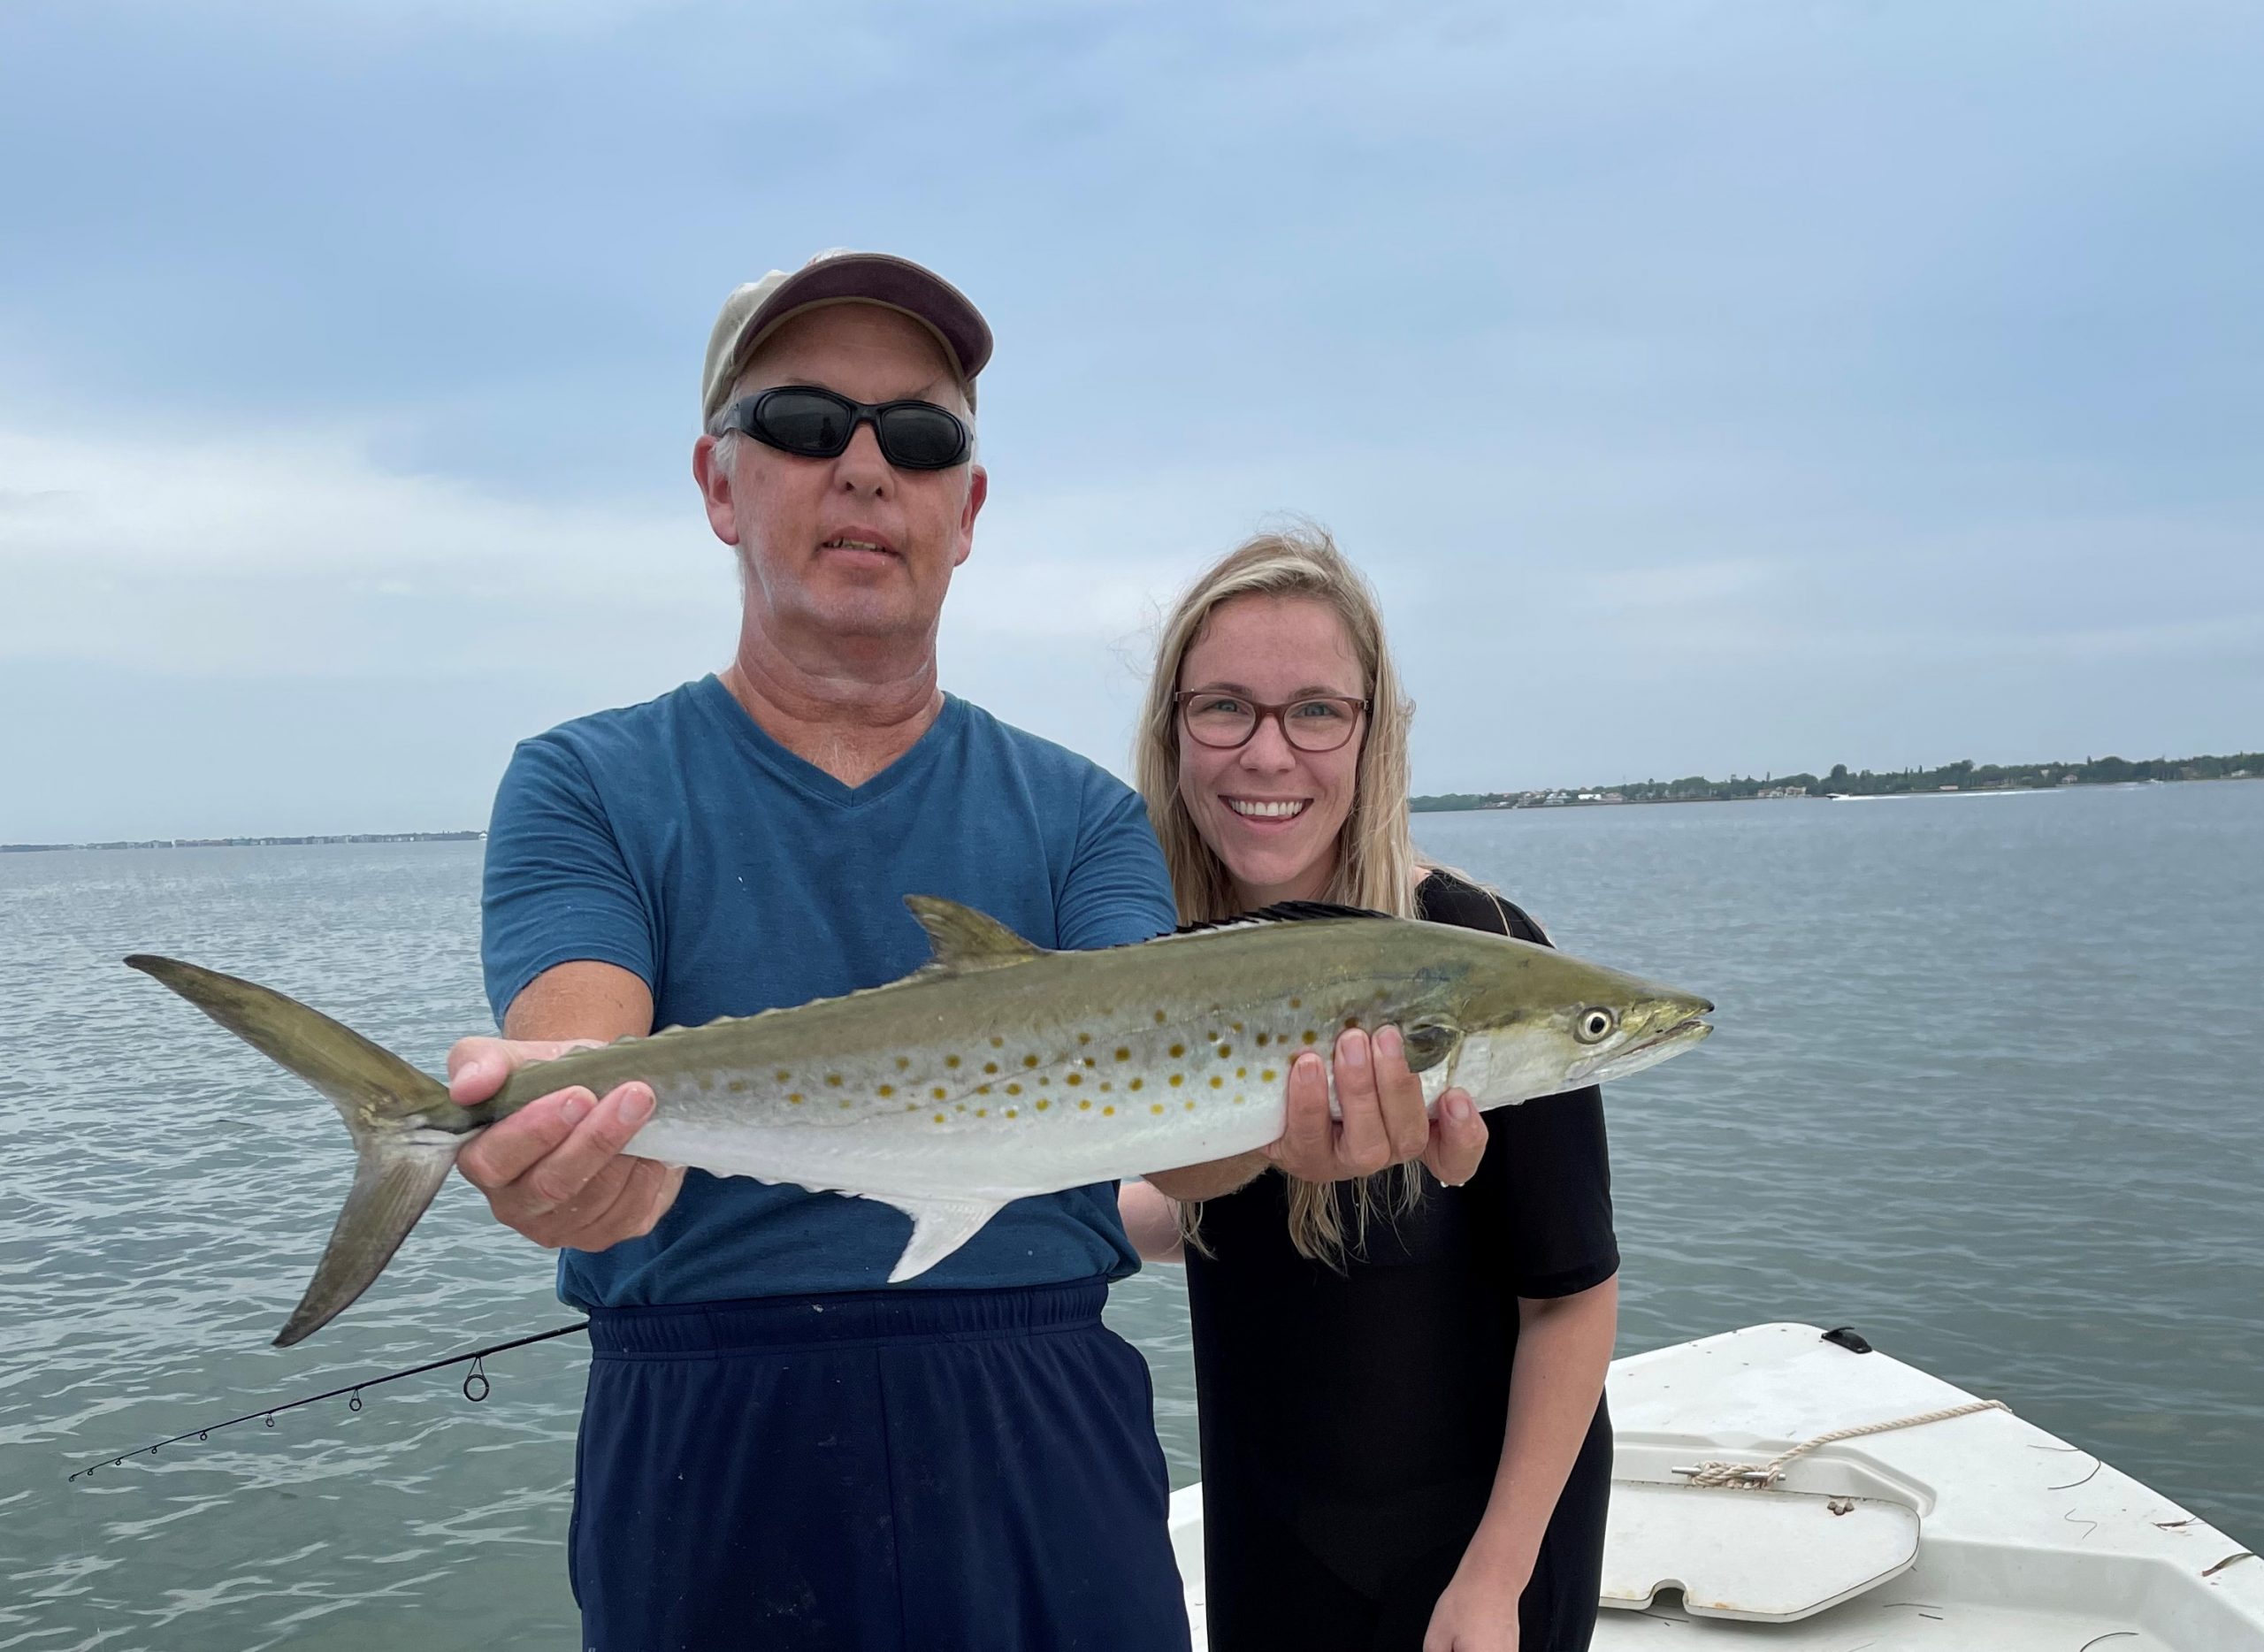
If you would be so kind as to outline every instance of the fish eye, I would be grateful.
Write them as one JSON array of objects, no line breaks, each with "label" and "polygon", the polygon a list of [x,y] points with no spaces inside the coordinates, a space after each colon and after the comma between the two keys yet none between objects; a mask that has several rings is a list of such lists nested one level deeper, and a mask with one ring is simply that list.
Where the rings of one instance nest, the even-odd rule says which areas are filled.
[{"label": "fish eye", "polygon": [[1610,1009],[1601,1006],[1593,1006],[1579,1012],[1574,1028],[1576,1039],[1584,1044],[1596,1044],[1610,1035],[1617,1026],[1617,1017]]}]

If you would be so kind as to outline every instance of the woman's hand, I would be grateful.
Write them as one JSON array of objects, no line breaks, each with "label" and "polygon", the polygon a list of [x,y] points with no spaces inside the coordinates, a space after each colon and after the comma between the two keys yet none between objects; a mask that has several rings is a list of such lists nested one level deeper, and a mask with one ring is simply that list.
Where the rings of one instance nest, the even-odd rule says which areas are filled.
[{"label": "woman's hand", "polygon": [[1441,1097],[1436,1120],[1426,1117],[1420,1078],[1407,1067],[1402,1037],[1396,1028],[1384,1027],[1372,1037],[1359,1029],[1344,1030],[1335,1045],[1333,1064],[1339,1117],[1330,1116],[1328,1067],[1312,1052],[1300,1053],[1289,1075],[1287,1117],[1282,1136],[1264,1152],[1283,1173],[1318,1184],[1373,1174],[1393,1165],[1420,1158],[1442,1183],[1457,1187],[1474,1174],[1487,1145],[1487,1128],[1465,1091],[1451,1089]]},{"label": "woman's hand", "polygon": [[1520,1640],[1518,1604],[1526,1579],[1503,1567],[1484,1564],[1474,1553],[1468,1555],[1435,1605],[1422,1643],[1422,1652],[1517,1652]]}]

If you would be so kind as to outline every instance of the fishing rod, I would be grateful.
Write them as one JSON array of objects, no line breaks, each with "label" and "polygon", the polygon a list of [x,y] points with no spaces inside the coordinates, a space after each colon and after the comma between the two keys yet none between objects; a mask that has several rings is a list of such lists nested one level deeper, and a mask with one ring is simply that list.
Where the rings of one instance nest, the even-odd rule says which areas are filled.
[{"label": "fishing rod", "polygon": [[121,1466],[125,1461],[146,1453],[154,1457],[161,1448],[191,1439],[204,1442],[210,1433],[262,1419],[272,1430],[277,1413],[348,1395],[350,1411],[363,1410],[362,1392],[366,1388],[470,1361],[472,1366],[461,1385],[465,1399],[475,1403],[486,1401],[493,1386],[483,1367],[486,1357],[586,1330],[589,1321],[585,1320],[491,1345],[446,1358],[390,1373],[191,1430],[90,1465],[66,1476],[67,1482],[91,1476],[99,1466]]}]

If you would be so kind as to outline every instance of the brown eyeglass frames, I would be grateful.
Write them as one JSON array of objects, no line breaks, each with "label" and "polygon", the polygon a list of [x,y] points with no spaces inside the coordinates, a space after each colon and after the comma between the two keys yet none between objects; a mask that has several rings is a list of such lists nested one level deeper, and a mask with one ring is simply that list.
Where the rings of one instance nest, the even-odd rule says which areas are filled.
[{"label": "brown eyeglass frames", "polygon": [[1281,704],[1264,704],[1230,692],[1215,690],[1180,691],[1174,693],[1174,704],[1189,735],[1200,745],[1215,749],[1236,749],[1247,744],[1266,717],[1274,717],[1289,746],[1310,753],[1338,750],[1351,738],[1371,702],[1365,699],[1334,696],[1313,696]]}]

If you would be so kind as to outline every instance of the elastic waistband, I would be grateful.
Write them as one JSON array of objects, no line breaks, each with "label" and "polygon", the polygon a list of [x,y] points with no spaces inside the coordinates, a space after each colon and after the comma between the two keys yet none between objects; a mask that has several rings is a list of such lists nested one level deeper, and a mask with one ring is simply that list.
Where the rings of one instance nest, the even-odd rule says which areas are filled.
[{"label": "elastic waistband", "polygon": [[975,1340],[1041,1334],[1098,1324],[1108,1289],[1105,1279],[1098,1278],[1057,1284],[977,1290],[899,1290],[782,1298],[761,1298],[642,1307],[593,1308],[589,1313],[589,1340],[596,1358],[665,1357],[865,1342],[911,1340]]}]

